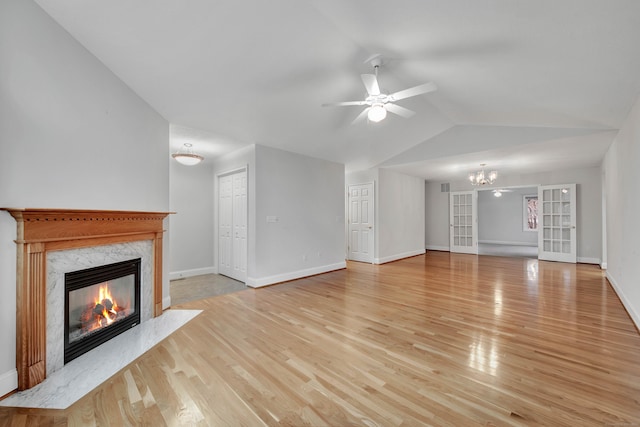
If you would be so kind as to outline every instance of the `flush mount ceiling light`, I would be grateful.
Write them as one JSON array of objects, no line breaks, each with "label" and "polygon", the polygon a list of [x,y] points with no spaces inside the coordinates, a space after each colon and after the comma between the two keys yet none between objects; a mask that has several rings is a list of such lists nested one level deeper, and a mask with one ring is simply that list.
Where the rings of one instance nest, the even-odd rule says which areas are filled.
[{"label": "flush mount ceiling light", "polygon": [[495,190],[494,192],[494,196],[497,197],[501,197],[502,195],[502,191],[498,190]]},{"label": "flush mount ceiling light", "polygon": [[482,169],[480,171],[469,173],[469,179],[472,185],[480,186],[493,184],[497,178],[497,171],[491,171],[488,173],[485,172],[485,168],[486,164],[484,163],[480,165]]},{"label": "flush mount ceiling light", "polygon": [[204,158],[204,157],[193,152],[192,145],[191,143],[184,143],[182,149],[177,152],[172,154],[172,157],[177,161],[182,164],[189,166],[195,165],[201,162]]}]

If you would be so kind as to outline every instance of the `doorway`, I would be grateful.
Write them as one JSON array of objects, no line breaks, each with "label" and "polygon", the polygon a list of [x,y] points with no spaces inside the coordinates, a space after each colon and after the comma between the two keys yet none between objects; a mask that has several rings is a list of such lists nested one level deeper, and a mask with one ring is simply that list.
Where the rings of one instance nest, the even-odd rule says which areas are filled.
[{"label": "doorway", "polygon": [[478,253],[482,255],[507,256],[533,258],[538,258],[538,231],[537,216],[534,211],[529,216],[529,210],[536,207],[538,192],[538,186],[527,186],[525,187],[512,187],[478,190]]},{"label": "doorway", "polygon": [[534,258],[544,260],[576,263],[576,184],[571,184],[516,187],[493,189],[484,189],[477,191],[478,244],[478,253],[482,255],[511,256]]},{"label": "doorway", "polygon": [[349,260],[371,263],[374,261],[374,208],[375,204],[374,195],[374,183],[367,183],[365,184],[349,185],[348,190],[348,204],[349,208],[348,233],[348,246],[347,251]]},{"label": "doorway", "polygon": [[248,214],[247,203],[247,170],[244,168],[240,170],[218,176],[218,273],[242,282],[246,282],[247,268],[247,218]]}]

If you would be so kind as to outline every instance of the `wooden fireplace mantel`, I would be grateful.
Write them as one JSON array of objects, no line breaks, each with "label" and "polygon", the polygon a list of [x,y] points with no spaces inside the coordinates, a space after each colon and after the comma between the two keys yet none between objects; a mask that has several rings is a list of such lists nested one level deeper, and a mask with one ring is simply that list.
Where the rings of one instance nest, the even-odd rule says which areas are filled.
[{"label": "wooden fireplace mantel", "polygon": [[63,250],[129,242],[143,240],[153,240],[153,312],[155,317],[162,313],[162,250],[163,220],[170,212],[113,211],[105,210],[40,209],[20,208],[0,208],[10,213],[17,223],[17,317],[16,321],[17,333],[16,355],[18,376],[18,389],[23,390],[33,387],[46,379],[46,253],[50,251]]}]

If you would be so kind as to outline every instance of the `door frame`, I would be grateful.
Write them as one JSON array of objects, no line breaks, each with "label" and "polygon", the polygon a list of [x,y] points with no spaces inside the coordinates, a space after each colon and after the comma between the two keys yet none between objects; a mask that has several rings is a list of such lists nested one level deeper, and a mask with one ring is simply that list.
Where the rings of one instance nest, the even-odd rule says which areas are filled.
[{"label": "door frame", "polygon": [[[375,252],[377,236],[376,217],[376,190],[375,179],[374,181],[350,184],[347,184],[346,189],[346,216],[345,227],[346,259],[360,262],[364,262],[374,264],[375,262]],[[370,260],[363,261],[363,260],[351,258],[350,243],[351,205],[350,201],[351,193],[351,187],[358,186],[369,185],[370,183],[372,190],[372,195],[371,222],[373,225],[371,236],[372,238]]]},{"label": "door frame", "polygon": [[[539,220],[538,235],[536,244],[538,251],[537,260],[543,260],[572,263],[576,263],[578,259],[577,256],[578,243],[577,228],[577,216],[578,212],[577,197],[577,184],[529,184],[506,186],[501,187],[495,186],[488,188],[480,188],[476,189],[477,192],[484,191],[491,191],[497,188],[511,189],[532,188],[536,188],[536,192],[540,205],[538,216]],[[576,256],[564,256],[561,254],[557,257],[550,258],[547,253],[541,255],[543,251],[543,244],[541,236],[542,230],[543,213],[542,200],[542,189],[548,187],[571,187],[573,191],[572,208],[572,226],[571,231],[573,240],[572,243]],[[480,216],[477,216],[478,225],[481,220]]]},{"label": "door frame", "polygon": [[[577,259],[577,185],[575,184],[560,184],[540,185],[538,188],[539,211],[538,244],[538,259],[541,260],[563,262],[576,264]],[[569,209],[570,223],[568,226],[571,251],[567,253],[554,251],[544,251],[544,203],[543,194],[545,190],[558,190],[562,191],[565,187],[570,189],[569,202]],[[564,216],[562,212],[557,212],[561,218]],[[550,238],[552,241],[558,239]],[[555,212],[549,212],[550,215]],[[563,226],[560,230],[562,233]]]},{"label": "door frame", "polygon": [[245,165],[243,166],[215,174],[215,184],[214,188],[215,194],[214,199],[216,207],[214,210],[214,237],[215,235],[214,241],[216,268],[216,273],[220,274],[219,270],[220,264],[220,237],[219,233],[220,213],[220,178],[242,172],[245,172],[247,181],[247,194],[246,219],[245,217],[247,234],[246,238],[247,244],[247,249],[244,254],[246,263],[246,270],[242,279],[229,276],[234,279],[246,283],[248,275],[249,260],[248,257],[248,250],[250,237],[249,216],[249,198],[250,190],[249,165]]},{"label": "door frame", "polygon": [[[472,190],[458,191],[453,191],[449,193],[449,217],[448,219],[450,224],[449,231],[449,249],[451,253],[455,253],[478,254],[478,227],[477,204],[478,192],[477,188]],[[454,212],[452,208],[453,206],[454,196],[459,196],[463,194],[466,195],[470,194],[472,197],[472,246],[454,246]]]}]

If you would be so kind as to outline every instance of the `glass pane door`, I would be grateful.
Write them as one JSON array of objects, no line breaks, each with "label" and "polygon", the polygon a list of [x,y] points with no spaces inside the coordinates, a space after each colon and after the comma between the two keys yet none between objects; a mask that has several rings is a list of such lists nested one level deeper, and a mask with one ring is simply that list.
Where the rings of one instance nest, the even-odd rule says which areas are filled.
[{"label": "glass pane door", "polygon": [[539,198],[541,205],[541,222],[539,228],[539,259],[554,261],[570,262],[576,263],[576,188],[575,184],[543,186],[539,187]]},{"label": "glass pane door", "polygon": [[474,190],[467,192],[454,192],[450,193],[450,252],[456,252],[477,254],[477,229],[476,225],[477,203],[477,194]]}]

